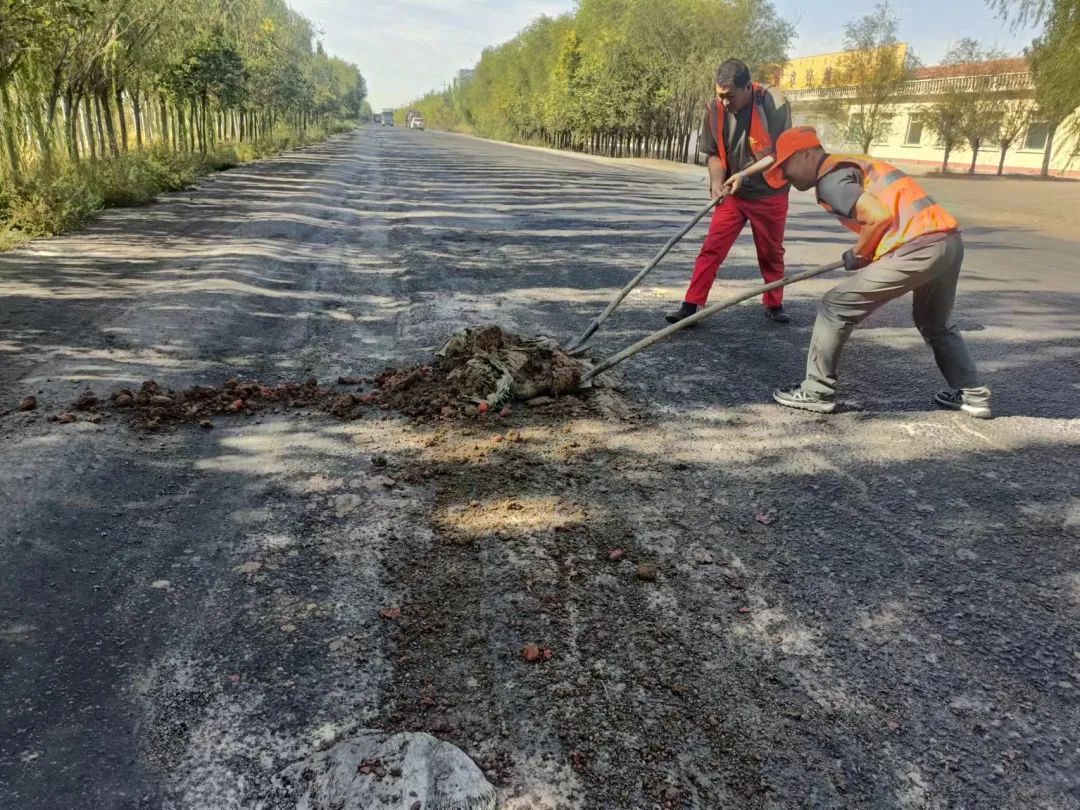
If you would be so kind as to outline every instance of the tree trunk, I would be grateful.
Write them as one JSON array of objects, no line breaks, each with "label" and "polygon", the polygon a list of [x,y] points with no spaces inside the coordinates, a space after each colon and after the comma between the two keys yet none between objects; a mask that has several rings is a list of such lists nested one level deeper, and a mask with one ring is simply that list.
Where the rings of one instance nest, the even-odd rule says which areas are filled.
[{"label": "tree trunk", "polygon": [[178,100],[173,104],[173,117],[174,125],[173,129],[174,151],[187,151],[187,139],[185,125],[184,109],[182,101]]},{"label": "tree trunk", "polygon": [[1011,143],[1004,140],[1001,144],[998,166],[997,167],[997,176],[1001,176],[1003,172],[1003,166],[1006,158],[1006,154]]},{"label": "tree trunk", "polygon": [[942,168],[942,173],[948,173],[948,161],[952,147],[951,144],[947,143],[944,148],[944,154]]},{"label": "tree trunk", "polygon": [[132,109],[135,128],[137,149],[143,149],[143,128],[142,115],[139,91],[137,87],[133,92],[132,99]]},{"label": "tree trunk", "polygon": [[1048,177],[1052,154],[1054,136],[1059,125],[1059,122],[1051,122],[1048,127],[1048,132],[1041,170],[1041,176]]},{"label": "tree trunk", "polygon": [[10,166],[12,179],[18,184],[21,174],[17,143],[13,124],[14,116],[7,85],[0,85],[0,103],[2,103],[0,119],[0,126],[2,126],[4,143]]},{"label": "tree trunk", "polygon": [[198,122],[198,106],[197,101],[193,100],[190,104],[190,110],[186,111],[186,124],[189,135],[189,139],[190,151],[194,153],[199,150],[200,142],[200,138]]},{"label": "tree trunk", "polygon": [[105,124],[108,137],[110,152],[113,157],[118,157],[120,152],[117,139],[116,128],[114,121],[108,93],[104,89],[99,93],[100,99],[100,108]]},{"label": "tree trunk", "polygon": [[104,158],[105,154],[106,140],[101,101],[101,94],[97,92],[92,92],[91,95],[95,114],[97,129],[97,141],[99,145],[99,149],[100,157]]},{"label": "tree trunk", "polygon": [[67,142],[67,148],[69,159],[73,162],[78,162],[79,158],[79,153],[76,123],[76,117],[77,111],[74,107],[73,93],[69,90],[64,93],[63,99],[64,121],[65,139]]},{"label": "tree trunk", "polygon": [[968,172],[969,175],[973,175],[975,172],[976,161],[980,146],[979,142],[971,143],[972,151],[972,157]]},{"label": "tree trunk", "polygon": [[[170,134],[167,105],[163,96],[159,95],[158,99],[159,115],[159,139],[168,147],[170,140]],[[171,142],[173,151],[176,151],[176,143],[174,133]],[[175,131],[175,123],[174,125],[173,134]]]},{"label": "tree trunk", "polygon": [[76,104],[77,109],[80,105],[80,102],[85,99],[81,121],[83,128],[83,133],[89,149],[91,159],[97,160],[97,140],[94,134],[93,98],[92,94],[85,96],[81,95],[77,97]]},{"label": "tree trunk", "polygon": [[121,147],[124,152],[128,152],[128,136],[126,118],[123,100],[123,94],[120,86],[115,86],[114,90],[120,134],[120,143]]},{"label": "tree trunk", "polygon": [[28,112],[29,124],[37,140],[40,153],[45,166],[51,165],[51,134],[47,127],[42,115],[42,109],[37,99],[32,99],[28,105]]}]

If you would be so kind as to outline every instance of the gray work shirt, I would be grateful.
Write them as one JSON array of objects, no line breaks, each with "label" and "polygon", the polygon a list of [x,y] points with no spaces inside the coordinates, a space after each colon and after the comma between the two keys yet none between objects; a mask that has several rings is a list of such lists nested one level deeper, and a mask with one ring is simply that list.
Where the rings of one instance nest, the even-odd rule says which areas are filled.
[{"label": "gray work shirt", "polygon": [[[736,113],[725,113],[724,134],[728,160],[729,174],[742,170],[753,164],[756,160],[748,144],[748,137],[753,106],[752,102]],[[779,89],[766,86],[762,105],[768,130],[774,146],[780,134],[791,127],[791,111],[789,102]],[[716,133],[719,102],[714,97],[707,105],[698,151],[706,157],[718,155]],[[747,200],[788,192],[788,184],[776,190],[766,183],[762,172],[744,180],[738,195]]]},{"label": "gray work shirt", "polygon": [[833,213],[849,219],[855,219],[855,205],[864,192],[863,181],[863,173],[859,168],[848,165],[842,165],[828,173],[818,181],[816,189],[817,200],[829,206]]}]

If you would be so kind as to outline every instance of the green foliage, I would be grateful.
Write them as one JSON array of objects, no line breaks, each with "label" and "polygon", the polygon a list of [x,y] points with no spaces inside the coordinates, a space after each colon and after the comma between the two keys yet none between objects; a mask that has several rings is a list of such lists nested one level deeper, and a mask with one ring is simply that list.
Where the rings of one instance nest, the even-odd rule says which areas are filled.
[{"label": "green foliage", "polygon": [[1015,25],[1030,23],[1045,23],[1045,29],[1027,51],[1036,88],[1037,111],[1032,116],[1048,123],[1049,133],[1042,170],[1044,176],[1048,174],[1054,139],[1059,126],[1071,117],[1066,135],[1072,138],[1074,153],[1080,146],[1080,116],[1072,115],[1080,105],[1080,0],[990,0],[991,4],[1007,19]]},{"label": "green foliage", "polygon": [[[366,103],[367,86],[357,67],[325,53],[310,23],[281,0],[169,0],[0,0],[0,227],[7,233],[52,234],[77,223],[100,205],[145,204],[160,190],[186,187],[204,172],[234,166],[263,154],[288,149],[339,130],[358,117]],[[80,184],[90,190],[81,202],[73,196]]]},{"label": "green foliage", "polygon": [[846,142],[860,145],[861,153],[869,153],[871,144],[888,137],[893,117],[903,84],[910,76],[912,60],[903,56],[898,43],[899,20],[887,3],[878,3],[871,12],[848,21],[844,27],[845,56],[833,75],[832,84],[846,88],[848,96],[831,100],[824,112],[842,129]]},{"label": "green foliage", "polygon": [[962,38],[946,54],[943,64],[955,68],[958,75],[970,81],[971,87],[949,86],[935,102],[922,108],[923,120],[945,151],[942,171],[948,171],[948,157],[956,146],[966,143],[972,154],[969,173],[973,173],[980,149],[985,145],[1015,138],[1016,133],[1008,134],[1015,124],[1016,106],[992,86],[988,81],[999,71],[998,62],[1006,56],[999,50],[986,48],[972,38]]},{"label": "green foliage", "polygon": [[1036,98],[1041,113],[1048,121],[1060,123],[1080,106],[1080,0],[1056,0],[1049,14],[1045,32],[1034,43],[1029,52],[1036,89]]},{"label": "green foliage", "polygon": [[44,236],[65,231],[80,225],[103,204],[102,198],[79,171],[72,166],[59,171],[45,172],[29,181],[19,189],[7,189],[5,220],[0,231],[8,231],[6,241],[13,241],[16,236],[28,237]]},{"label": "green foliage", "polygon": [[783,62],[793,31],[766,0],[580,0],[576,12],[555,18],[541,16],[510,41],[485,50],[471,78],[440,92],[432,92],[407,106],[421,111],[429,128],[474,131],[482,136],[610,153],[678,157],[686,154],[691,132],[700,125],[704,105],[712,93],[712,77],[718,63],[733,56],[744,59],[759,76],[768,80],[769,67]]},{"label": "green foliage", "polygon": [[161,145],[104,160],[88,161],[51,168],[41,167],[18,185],[8,184],[0,187],[0,250],[14,246],[25,239],[62,233],[82,225],[98,210],[110,207],[147,205],[161,192],[188,190],[208,173],[230,169],[246,162],[319,141],[352,127],[339,122],[327,128],[311,127],[304,135],[282,123],[264,140],[221,145],[206,152],[175,152]]}]

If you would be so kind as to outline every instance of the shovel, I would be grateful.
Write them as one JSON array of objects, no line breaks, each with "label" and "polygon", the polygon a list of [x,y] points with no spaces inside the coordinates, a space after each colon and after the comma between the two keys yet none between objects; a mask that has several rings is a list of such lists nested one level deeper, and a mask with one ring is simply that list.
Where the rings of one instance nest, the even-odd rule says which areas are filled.
[{"label": "shovel", "polygon": [[630,293],[659,263],[668,252],[707,214],[724,198],[719,197],[712,200],[701,210],[681,230],[671,237],[654,257],[617,295],[607,306],[599,316],[594,319],[580,337],[563,347],[564,352],[572,356],[579,355],[585,351],[587,342],[603,323]]},{"label": "shovel", "polygon": [[771,290],[824,274],[844,266],[842,260],[801,272],[770,283],[753,288],[745,292],[707,307],[686,318],[655,332],[621,351],[606,358],[583,374],[578,388],[588,388],[596,376],[634,355],[680,330],[693,325],[712,315]]}]

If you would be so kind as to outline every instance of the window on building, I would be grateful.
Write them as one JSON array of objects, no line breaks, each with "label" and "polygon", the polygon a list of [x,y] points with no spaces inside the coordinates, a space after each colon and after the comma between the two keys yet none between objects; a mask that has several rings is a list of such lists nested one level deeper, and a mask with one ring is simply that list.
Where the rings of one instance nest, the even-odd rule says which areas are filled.
[{"label": "window on building", "polygon": [[919,116],[910,116],[908,122],[907,130],[904,142],[905,145],[918,145],[921,143],[924,123]]},{"label": "window on building", "polygon": [[1049,125],[1044,122],[1038,122],[1030,125],[1027,131],[1022,148],[1026,150],[1032,150],[1045,151],[1046,146],[1049,134]]}]

